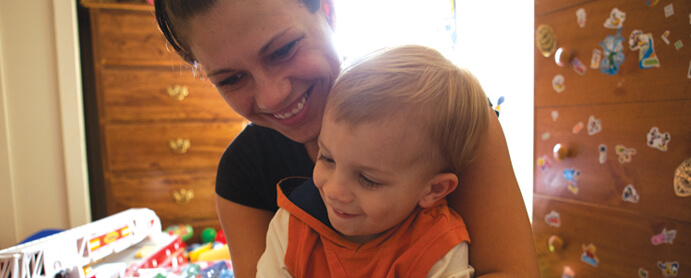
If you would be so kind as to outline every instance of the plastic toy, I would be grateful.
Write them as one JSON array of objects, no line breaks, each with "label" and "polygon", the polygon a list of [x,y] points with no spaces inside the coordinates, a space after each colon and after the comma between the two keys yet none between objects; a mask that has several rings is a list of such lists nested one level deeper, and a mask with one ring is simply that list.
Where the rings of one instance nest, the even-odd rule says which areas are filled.
[{"label": "plastic toy", "polygon": [[166,232],[172,235],[179,235],[184,242],[188,241],[193,235],[193,228],[189,225],[173,225],[166,228],[165,231]]},{"label": "plastic toy", "polygon": [[213,228],[205,228],[201,233],[201,239],[203,243],[209,243],[214,241],[217,233]]}]

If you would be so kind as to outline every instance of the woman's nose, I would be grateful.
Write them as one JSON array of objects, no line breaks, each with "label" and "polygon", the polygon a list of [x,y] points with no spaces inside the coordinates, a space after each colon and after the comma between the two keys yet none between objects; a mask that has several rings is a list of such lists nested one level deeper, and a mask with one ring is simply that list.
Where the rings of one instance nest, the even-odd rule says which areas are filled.
[{"label": "woman's nose", "polygon": [[261,110],[276,112],[275,110],[282,109],[283,103],[287,101],[290,95],[291,89],[292,88],[290,79],[270,74],[262,74],[255,77],[256,86],[255,99],[258,106]]}]

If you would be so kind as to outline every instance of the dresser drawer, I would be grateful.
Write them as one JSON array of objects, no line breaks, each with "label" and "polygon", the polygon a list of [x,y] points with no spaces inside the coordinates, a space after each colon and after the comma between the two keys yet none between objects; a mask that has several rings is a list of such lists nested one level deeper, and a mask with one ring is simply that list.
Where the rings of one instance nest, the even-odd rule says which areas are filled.
[{"label": "dresser drawer", "polygon": [[[535,193],[601,204],[607,206],[665,217],[672,216],[678,220],[691,221],[691,197],[679,197],[675,194],[674,183],[675,169],[685,160],[691,157],[691,100],[681,100],[663,102],[547,108],[535,109],[535,152],[538,163],[535,168]],[[648,145],[647,134],[656,126],[661,133],[669,133],[670,137],[665,151]],[[559,162],[553,158],[553,147],[558,143],[567,143],[572,155]],[[588,124],[591,115],[600,122],[602,128],[600,132],[589,135]],[[623,200],[624,192],[629,184],[634,189],[638,199]],[[617,154],[617,145],[624,146],[628,152],[632,149],[636,152],[628,156]],[[575,135],[573,129],[580,121],[584,127]],[[606,146],[605,156],[601,162],[600,145]],[[541,158],[545,158],[548,164],[542,169]],[[552,111],[559,113],[555,121],[552,117]],[[571,173],[579,173],[570,177]]]},{"label": "dresser drawer", "polygon": [[136,121],[198,119],[203,120],[230,119],[242,120],[243,119],[231,109],[209,81],[198,78],[190,71],[164,69],[106,69],[102,71],[102,96],[103,118],[109,121]]},{"label": "dresser drawer", "polygon": [[[691,8],[688,1],[673,0],[650,7],[642,1],[614,0],[609,2],[593,1],[569,6],[556,12],[536,17],[535,26],[543,24],[552,26],[556,35],[557,45],[571,50],[575,55],[587,68],[585,75],[580,75],[573,70],[571,64],[560,68],[555,62],[553,55],[547,59],[534,47],[535,71],[535,107],[563,105],[600,104],[608,103],[654,101],[680,99],[689,99],[690,82],[687,77],[691,53],[688,49],[690,31],[688,13]],[[616,75],[601,74],[599,68],[593,69],[590,64],[594,49],[601,51],[601,60],[607,58],[599,43],[609,35],[615,36],[618,30],[605,28],[603,24],[614,7],[626,13],[621,35],[624,40],[622,44],[625,58]],[[634,28],[652,34],[654,53],[662,66],[656,68],[644,69],[639,68],[639,51],[629,49],[629,38]],[[563,75],[565,82],[565,90],[558,94],[552,86],[552,81],[557,74]],[[576,11],[582,7],[587,12],[587,21],[584,29],[577,26]],[[535,9],[552,8],[542,3],[549,2],[553,5],[567,5],[574,1],[535,1],[542,5]],[[668,18],[665,17],[664,6],[672,3],[676,14]],[[670,45],[666,44],[660,37],[666,31],[670,31]],[[673,44],[678,40],[683,40],[684,47],[677,50]]]},{"label": "dresser drawer", "polygon": [[[551,200],[535,194],[534,201],[533,227],[541,270],[541,277],[561,277],[564,267],[569,266],[575,273],[575,277],[638,277],[639,267],[649,271],[649,277],[662,277],[658,262],[677,262],[681,265],[677,277],[691,277],[691,258],[689,251],[691,247],[691,224],[663,218],[650,217],[644,214],[629,213],[619,210],[587,205],[579,202]],[[596,266],[586,263],[589,259],[582,260],[584,248],[591,244],[596,248],[594,254],[598,262]],[[563,242],[563,248],[552,253],[549,249],[549,238],[553,235],[558,236]],[[673,229],[676,233],[674,239],[666,243],[662,234],[670,235]],[[547,224],[546,217],[550,220],[551,225]],[[558,218],[559,228],[555,226]]]},{"label": "dresser drawer", "polygon": [[95,56],[100,58],[95,62],[105,65],[131,64],[136,65],[149,64],[153,62],[158,64],[179,65],[184,64],[183,60],[172,50],[158,28],[154,14],[153,8],[146,10],[102,9],[91,9],[92,30]]},{"label": "dresser drawer", "polygon": [[104,132],[107,156],[106,164],[109,170],[115,172],[140,171],[160,171],[194,169],[216,169],[222,154],[231,141],[241,132],[245,125],[244,121],[224,121],[220,122],[190,122],[111,124],[105,126]]}]

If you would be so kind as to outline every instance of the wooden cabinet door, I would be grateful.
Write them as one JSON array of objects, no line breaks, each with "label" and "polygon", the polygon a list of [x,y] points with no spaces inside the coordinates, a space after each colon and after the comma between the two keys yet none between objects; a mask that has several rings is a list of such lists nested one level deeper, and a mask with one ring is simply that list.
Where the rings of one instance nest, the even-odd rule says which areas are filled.
[{"label": "wooden cabinet door", "polygon": [[[691,277],[691,197],[686,197],[675,188],[675,179],[688,181],[691,169],[682,166],[691,159],[691,48],[690,2],[682,0],[660,1],[634,1],[620,0],[590,1],[580,0],[558,1],[535,0],[535,27],[551,26],[558,44],[567,54],[563,67],[556,64],[554,55],[546,57],[535,47],[535,148],[534,197],[533,226],[542,277],[670,277]],[[612,75],[601,69],[604,59],[624,58]],[[615,15],[624,20],[619,29],[611,29],[604,26],[616,8]],[[640,57],[649,58],[652,51],[660,66],[647,68],[640,66]],[[621,47],[612,53],[605,50],[609,38],[621,41]],[[558,145],[568,152],[561,160],[554,156]],[[586,67],[584,72],[573,69],[575,59]],[[584,27],[578,25],[578,14],[585,15]],[[600,53],[600,61],[591,66],[594,53]],[[552,84],[555,79],[563,79],[562,88]],[[639,38],[652,38],[652,48],[649,41]]]}]

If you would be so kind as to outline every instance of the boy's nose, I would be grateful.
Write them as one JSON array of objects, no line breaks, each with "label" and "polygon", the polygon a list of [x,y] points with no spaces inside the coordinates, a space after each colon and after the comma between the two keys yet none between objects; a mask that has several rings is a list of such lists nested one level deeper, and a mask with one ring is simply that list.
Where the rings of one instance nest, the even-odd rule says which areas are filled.
[{"label": "boy's nose", "polygon": [[347,188],[344,183],[340,182],[337,180],[331,179],[325,184],[323,188],[325,196],[330,200],[345,204],[349,203],[353,201],[353,196],[351,192]]}]

